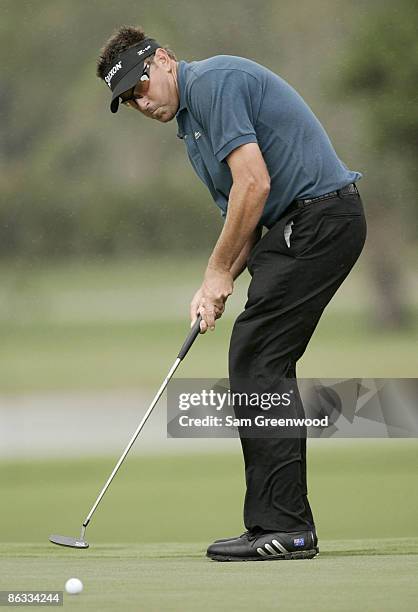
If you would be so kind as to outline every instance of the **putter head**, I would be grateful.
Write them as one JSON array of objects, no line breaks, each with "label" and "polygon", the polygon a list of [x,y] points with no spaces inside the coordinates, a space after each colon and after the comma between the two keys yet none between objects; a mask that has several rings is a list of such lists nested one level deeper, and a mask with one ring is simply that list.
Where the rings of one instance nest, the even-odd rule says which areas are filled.
[{"label": "putter head", "polygon": [[89,547],[89,544],[85,540],[67,536],[55,535],[50,535],[49,540],[53,543],[62,546],[71,547],[73,548],[84,549]]}]

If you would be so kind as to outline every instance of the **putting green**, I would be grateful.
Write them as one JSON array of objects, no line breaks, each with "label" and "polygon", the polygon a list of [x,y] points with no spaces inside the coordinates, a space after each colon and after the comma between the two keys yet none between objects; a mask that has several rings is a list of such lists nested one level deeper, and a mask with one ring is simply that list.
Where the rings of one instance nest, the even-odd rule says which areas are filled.
[{"label": "putting green", "polygon": [[321,554],[313,560],[246,563],[218,563],[207,560],[204,555],[207,544],[215,538],[238,534],[242,529],[243,472],[238,446],[236,454],[189,454],[182,456],[131,456],[122,468],[87,531],[88,550],[76,550],[54,546],[46,540],[51,533],[78,537],[82,521],[114,464],[116,458],[3,462],[0,466],[0,488],[2,499],[0,530],[0,589],[34,589],[61,590],[68,577],[79,577],[86,587],[80,596],[64,596],[66,609],[116,611],[199,611],[278,610],[332,612],[360,610],[375,612],[416,610],[418,565],[417,488],[418,461],[417,440],[341,441],[323,440],[310,444],[309,457],[310,500],[316,517]]},{"label": "putting green", "polygon": [[321,554],[313,560],[246,563],[218,563],[207,560],[204,556],[205,543],[168,543],[133,545],[96,545],[85,551],[59,548],[46,544],[8,544],[2,547],[0,589],[63,590],[65,581],[70,577],[78,577],[84,582],[84,591],[75,597],[64,594],[64,607],[69,610],[134,611],[177,611],[182,612],[268,610],[351,612],[355,610],[415,612],[418,593],[417,575],[418,569],[418,538],[401,539],[321,541]]}]

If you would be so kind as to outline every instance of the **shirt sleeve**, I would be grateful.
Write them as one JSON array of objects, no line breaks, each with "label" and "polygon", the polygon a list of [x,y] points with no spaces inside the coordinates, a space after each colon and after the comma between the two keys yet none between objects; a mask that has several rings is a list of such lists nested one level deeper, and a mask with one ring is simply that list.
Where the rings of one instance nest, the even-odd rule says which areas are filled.
[{"label": "shirt sleeve", "polygon": [[190,88],[189,95],[190,110],[200,124],[210,140],[213,152],[219,162],[223,161],[235,148],[248,143],[257,142],[255,126],[261,102],[261,87],[256,77],[242,70],[234,69],[213,69],[201,75],[194,80]]}]

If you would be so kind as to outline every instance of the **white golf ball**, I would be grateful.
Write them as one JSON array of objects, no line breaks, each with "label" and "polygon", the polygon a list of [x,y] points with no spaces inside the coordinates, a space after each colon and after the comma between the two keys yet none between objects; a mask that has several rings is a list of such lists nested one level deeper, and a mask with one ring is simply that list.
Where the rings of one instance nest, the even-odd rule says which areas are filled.
[{"label": "white golf ball", "polygon": [[83,589],[83,583],[77,578],[71,578],[67,580],[65,584],[65,588],[66,592],[73,595],[81,593]]}]

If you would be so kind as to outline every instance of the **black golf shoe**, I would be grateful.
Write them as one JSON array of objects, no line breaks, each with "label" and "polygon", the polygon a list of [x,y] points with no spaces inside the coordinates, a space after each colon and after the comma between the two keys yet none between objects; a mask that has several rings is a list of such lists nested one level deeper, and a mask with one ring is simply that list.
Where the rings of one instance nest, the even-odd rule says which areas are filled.
[{"label": "black golf shoe", "polygon": [[246,532],[240,535],[241,536],[236,536],[225,538],[218,539],[214,541],[214,545],[215,543],[231,541],[236,539],[241,538],[245,536],[251,532],[247,531]]},{"label": "black golf shoe", "polygon": [[236,538],[219,540],[210,545],[207,551],[207,556],[213,560],[220,561],[253,561],[276,560],[311,559],[319,553],[316,534],[312,531],[294,532],[290,533],[282,532],[247,532]]},{"label": "black golf shoe", "polygon": [[[231,537],[218,539],[213,542],[215,543],[231,541],[246,536],[251,533],[248,529],[247,531],[239,536],[235,536]],[[314,548],[315,547],[317,547],[318,540],[316,532],[316,528],[314,527],[312,531],[313,535]],[[262,531],[261,533],[267,533]]]}]

